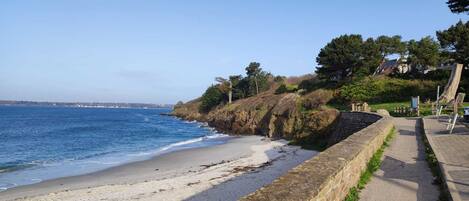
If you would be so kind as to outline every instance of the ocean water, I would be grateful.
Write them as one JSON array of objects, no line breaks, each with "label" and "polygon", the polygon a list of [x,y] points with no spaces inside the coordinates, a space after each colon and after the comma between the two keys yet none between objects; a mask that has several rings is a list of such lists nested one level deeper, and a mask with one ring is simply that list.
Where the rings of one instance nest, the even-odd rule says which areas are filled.
[{"label": "ocean water", "polygon": [[171,112],[171,108],[153,109],[128,109],[49,107],[38,107],[0,106],[0,191],[17,186],[35,183],[46,180],[62,177],[84,174],[135,161],[144,160],[160,154],[182,149],[215,145],[225,143],[230,137],[226,135],[217,133],[212,129],[200,123],[184,121],[174,117],[166,116],[159,114]]}]

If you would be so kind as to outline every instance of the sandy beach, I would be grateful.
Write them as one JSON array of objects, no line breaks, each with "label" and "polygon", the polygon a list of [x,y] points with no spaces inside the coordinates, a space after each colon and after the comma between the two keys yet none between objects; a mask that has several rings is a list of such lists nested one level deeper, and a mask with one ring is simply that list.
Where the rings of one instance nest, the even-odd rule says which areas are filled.
[{"label": "sandy beach", "polygon": [[242,196],[246,195],[267,184],[302,162],[314,156],[318,152],[300,149],[299,147],[287,145],[287,141],[282,140],[274,141],[258,136],[249,136],[245,137],[237,137],[222,145],[177,151],[156,157],[149,160],[131,163],[89,174],[46,181],[31,185],[17,187],[0,192],[0,200],[146,200],[235,200]]}]

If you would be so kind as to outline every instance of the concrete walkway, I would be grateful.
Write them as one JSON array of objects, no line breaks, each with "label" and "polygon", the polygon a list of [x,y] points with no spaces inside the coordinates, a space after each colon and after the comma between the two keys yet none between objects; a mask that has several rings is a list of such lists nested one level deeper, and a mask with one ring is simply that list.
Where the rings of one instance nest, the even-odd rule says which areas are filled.
[{"label": "concrete walkway", "polygon": [[433,178],[430,168],[425,160],[424,145],[421,138],[422,130],[420,124],[416,118],[395,118],[394,120],[397,133],[389,146],[385,149],[383,162],[380,169],[375,172],[371,180],[360,193],[360,199],[366,201],[437,201],[439,196],[438,186],[432,184]]},{"label": "concrete walkway", "polygon": [[428,117],[423,119],[425,127],[425,133],[434,152],[437,158],[447,186],[452,198],[454,201],[467,200],[469,201],[469,129],[462,125],[457,125],[453,131],[453,134],[448,134],[446,128],[446,124],[448,117],[442,117],[438,119],[435,117]]}]

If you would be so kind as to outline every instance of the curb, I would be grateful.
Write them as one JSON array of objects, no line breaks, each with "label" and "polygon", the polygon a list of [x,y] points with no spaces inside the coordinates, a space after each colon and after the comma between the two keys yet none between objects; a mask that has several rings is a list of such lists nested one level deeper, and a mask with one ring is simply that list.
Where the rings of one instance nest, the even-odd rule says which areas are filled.
[{"label": "curb", "polygon": [[435,152],[434,148],[432,147],[436,147],[435,143],[432,138],[428,136],[428,132],[425,126],[426,118],[424,117],[422,118],[420,118],[420,119],[422,126],[422,131],[423,129],[425,139],[427,140],[430,146],[430,148],[435,155],[436,158],[440,169],[441,179],[444,180],[444,189],[448,192],[448,199],[454,201],[462,201],[461,197],[460,197],[455,185],[452,183],[447,181],[449,180],[453,180],[445,167],[445,164],[440,161],[444,161],[444,157],[439,152]]}]

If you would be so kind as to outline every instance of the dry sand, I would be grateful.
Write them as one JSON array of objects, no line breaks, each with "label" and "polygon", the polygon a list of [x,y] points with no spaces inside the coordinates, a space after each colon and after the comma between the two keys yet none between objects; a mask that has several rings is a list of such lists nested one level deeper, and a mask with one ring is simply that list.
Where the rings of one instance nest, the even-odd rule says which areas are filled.
[{"label": "dry sand", "polygon": [[246,195],[267,184],[302,162],[314,156],[317,152],[305,150],[295,146],[288,146],[286,141],[282,140],[274,141],[258,136],[250,136],[246,137],[237,137],[222,145],[178,151],[160,156],[144,161],[132,163],[85,175],[62,178],[10,189],[0,192],[0,200],[39,200],[43,201],[56,200],[64,201],[69,200],[177,200],[236,200],[240,197]]}]

